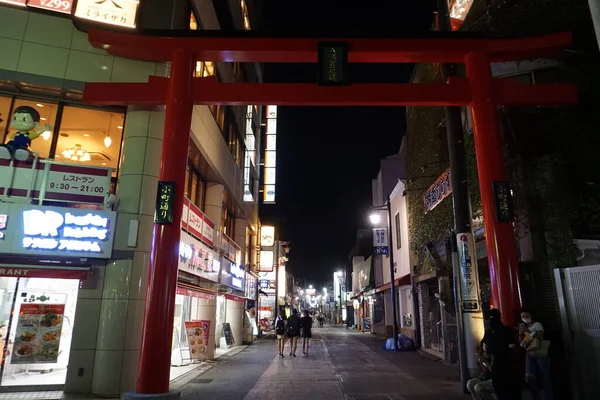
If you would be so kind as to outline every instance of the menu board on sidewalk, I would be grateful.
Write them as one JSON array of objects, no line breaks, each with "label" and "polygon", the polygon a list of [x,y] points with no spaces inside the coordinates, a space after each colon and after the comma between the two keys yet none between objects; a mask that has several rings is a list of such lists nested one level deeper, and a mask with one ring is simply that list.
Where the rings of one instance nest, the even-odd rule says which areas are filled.
[{"label": "menu board on sidewalk", "polygon": [[228,346],[232,346],[236,343],[235,342],[232,331],[230,325],[230,323],[224,323],[222,324],[223,328],[223,333],[226,339],[226,343]]},{"label": "menu board on sidewalk", "polygon": [[200,321],[186,321],[185,324],[189,347],[190,359],[195,360],[203,361],[206,359],[210,326],[210,321],[206,320],[202,320]]},{"label": "menu board on sidewalk", "polygon": [[19,315],[16,328],[14,348],[11,360],[11,364],[57,363],[58,357],[65,306],[60,304],[22,304],[19,311]]}]

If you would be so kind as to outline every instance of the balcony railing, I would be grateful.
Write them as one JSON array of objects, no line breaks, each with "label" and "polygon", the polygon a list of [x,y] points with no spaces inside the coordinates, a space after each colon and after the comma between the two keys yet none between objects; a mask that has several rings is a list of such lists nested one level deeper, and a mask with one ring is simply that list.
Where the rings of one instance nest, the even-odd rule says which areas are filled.
[{"label": "balcony railing", "polygon": [[231,261],[239,265],[241,261],[241,247],[232,239],[225,234],[221,232],[221,246],[223,253],[223,255]]}]

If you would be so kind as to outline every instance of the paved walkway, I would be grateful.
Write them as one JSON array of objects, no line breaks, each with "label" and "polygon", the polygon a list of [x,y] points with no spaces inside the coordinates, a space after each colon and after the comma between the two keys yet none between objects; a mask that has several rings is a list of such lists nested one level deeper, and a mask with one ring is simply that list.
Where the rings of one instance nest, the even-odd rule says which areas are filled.
[{"label": "paved walkway", "polygon": [[420,400],[429,399],[452,400],[466,400],[471,398],[460,393],[458,375],[454,369],[423,357],[415,352],[407,353],[386,352],[380,349],[382,340],[368,334],[357,333],[340,328],[315,328],[309,358],[302,357],[300,348],[296,359],[289,357],[287,347],[285,359],[278,358],[275,340],[263,340],[230,358],[219,362],[211,369],[193,378],[182,387],[182,400],[207,400],[212,399],[235,400],[292,400],[296,399],[307,400],[361,400],[366,399],[381,400]]}]

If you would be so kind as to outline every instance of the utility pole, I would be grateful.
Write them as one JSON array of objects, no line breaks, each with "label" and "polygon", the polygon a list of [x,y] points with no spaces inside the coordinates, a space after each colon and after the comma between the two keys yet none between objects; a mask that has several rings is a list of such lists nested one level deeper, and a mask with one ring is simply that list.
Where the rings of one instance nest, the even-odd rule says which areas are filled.
[{"label": "utility pole", "polygon": [[[465,394],[467,380],[476,374],[478,370],[476,351],[483,324],[478,276],[477,261],[474,250],[475,246],[472,230],[472,215],[468,187],[468,178],[464,145],[464,135],[460,106],[445,107],[446,126],[451,177],[454,218],[454,229],[456,236],[452,238],[453,242],[453,249],[457,249],[453,270],[454,274],[457,325],[458,329],[461,379]],[[451,25],[447,0],[437,0],[438,12],[438,30],[443,31],[451,31]],[[444,80],[456,75],[456,66],[452,64],[442,64],[442,75]]]},{"label": "utility pole", "polygon": [[398,330],[397,311],[396,289],[395,284],[395,273],[393,251],[392,221],[391,199],[388,194],[387,203],[387,219],[388,223],[387,229],[389,248],[390,268],[390,286],[392,307],[393,319],[392,317],[393,323],[392,330],[394,346],[394,351],[399,351],[398,344],[398,335],[397,328]]}]

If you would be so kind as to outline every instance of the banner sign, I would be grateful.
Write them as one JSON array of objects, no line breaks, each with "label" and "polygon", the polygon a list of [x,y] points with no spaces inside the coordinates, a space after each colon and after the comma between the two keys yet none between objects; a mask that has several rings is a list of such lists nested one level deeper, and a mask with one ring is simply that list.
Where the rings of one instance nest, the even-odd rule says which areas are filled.
[{"label": "banner sign", "polygon": [[11,364],[38,364],[57,363],[58,359],[61,334],[65,306],[57,304],[22,304],[19,311],[19,315],[16,328],[14,348],[11,360]]},{"label": "banner sign", "polygon": [[451,173],[449,167],[445,172],[440,175],[424,194],[424,200],[425,212],[431,211],[433,209],[443,201],[447,197],[452,193],[451,178]]},{"label": "banner sign", "polygon": [[460,271],[459,272],[460,279],[461,297],[462,311],[466,313],[480,311],[480,299],[478,275],[476,260],[474,239],[471,233],[460,233],[456,235]]},{"label": "banner sign", "polygon": [[190,358],[195,361],[202,361],[206,360],[208,343],[210,330],[210,320],[202,320],[200,321],[186,321],[185,324],[186,332],[188,339]]},{"label": "banner sign", "polygon": [[181,225],[182,229],[212,247],[214,246],[214,223],[194,204],[187,198],[184,198]]},{"label": "banner sign", "polygon": [[165,181],[159,181],[157,189],[156,206],[154,216],[154,223],[159,224],[171,224],[173,221],[174,214],[175,191],[175,182]]},{"label": "banner sign", "polygon": [[389,254],[387,228],[373,228],[373,251],[375,255],[385,255]]},{"label": "banner sign", "polygon": [[185,232],[181,232],[180,240],[179,255],[178,269],[193,275],[202,277],[214,282],[218,282],[220,266],[216,253],[198,240]]},{"label": "banner sign", "polygon": [[0,253],[68,257],[99,258],[107,259],[111,258],[116,217],[116,213],[112,211],[60,207],[38,206],[14,203],[0,203],[0,214],[6,216],[3,237],[0,241]]},{"label": "banner sign", "polygon": [[324,86],[339,85],[348,85],[348,47],[347,43],[342,42],[338,43],[318,43],[318,85]]},{"label": "banner sign", "polygon": [[509,182],[503,181],[494,181],[493,184],[494,197],[496,210],[496,218],[498,222],[505,223],[512,223],[514,218],[512,197]]}]

